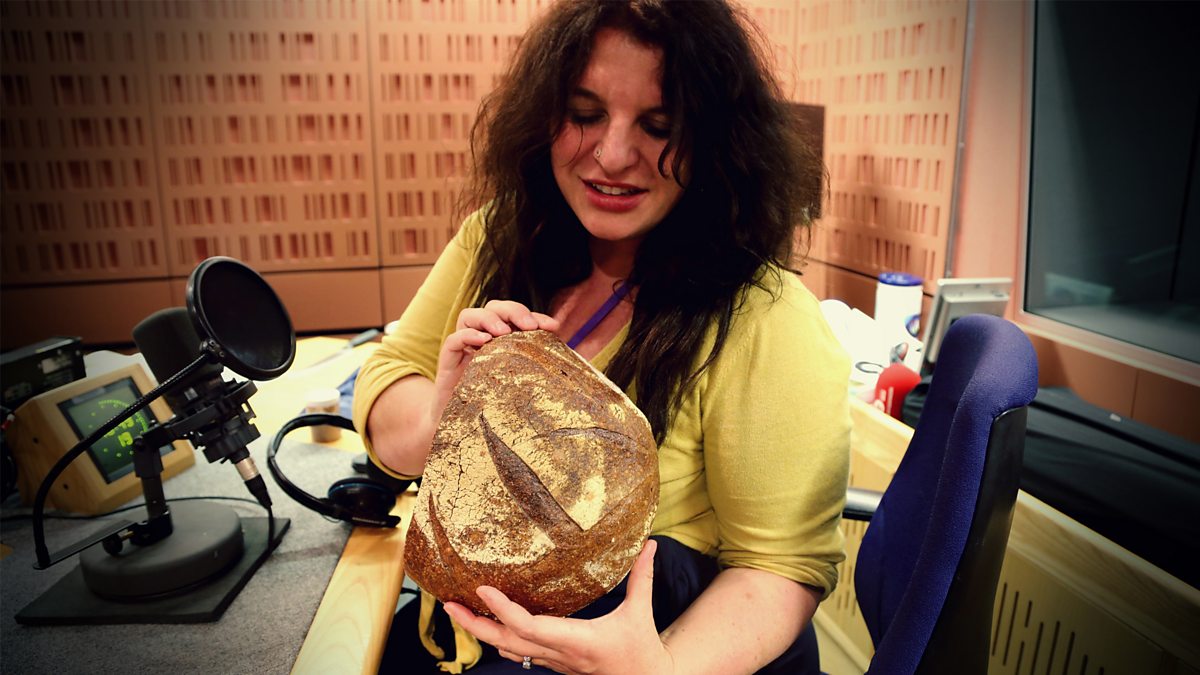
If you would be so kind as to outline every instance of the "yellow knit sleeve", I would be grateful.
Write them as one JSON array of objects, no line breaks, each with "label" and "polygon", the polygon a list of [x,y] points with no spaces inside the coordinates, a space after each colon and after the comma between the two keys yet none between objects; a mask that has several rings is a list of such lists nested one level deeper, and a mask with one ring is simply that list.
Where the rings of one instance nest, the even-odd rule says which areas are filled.
[{"label": "yellow knit sleeve", "polygon": [[752,288],[740,313],[736,316],[725,349],[701,383],[701,412],[706,480],[717,523],[719,564],[762,569],[831,592],[837,583],[837,566],[844,558],[844,541],[839,528],[849,472],[849,360],[824,320],[816,299],[791,273],[780,271],[783,283],[776,294]]},{"label": "yellow knit sleeve", "polygon": [[[470,270],[484,233],[479,211],[466,219],[459,231],[445,248],[409,305],[402,314],[396,332],[383,338],[382,343],[361,367],[355,383],[352,412],[354,422],[372,459],[378,459],[366,430],[367,417],[376,400],[388,386],[407,375],[418,374],[431,380],[435,377],[438,357],[442,343],[455,324],[458,313],[470,300]],[[392,472],[376,461],[385,471]]]}]

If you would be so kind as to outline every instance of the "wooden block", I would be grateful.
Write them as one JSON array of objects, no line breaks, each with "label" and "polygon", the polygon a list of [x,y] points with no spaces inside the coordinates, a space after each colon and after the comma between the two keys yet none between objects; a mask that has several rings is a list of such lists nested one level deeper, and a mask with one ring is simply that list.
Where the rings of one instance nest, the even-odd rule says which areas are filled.
[{"label": "wooden block", "polygon": [[381,273],[382,279],[383,315],[385,323],[399,318],[424,281],[432,267],[431,265],[418,265],[420,266],[384,268]]},{"label": "wooden block", "polygon": [[1196,413],[1200,408],[1200,387],[1176,379],[1139,369],[1136,375],[1136,386],[1131,417],[1138,421],[1187,439],[1194,443],[1200,443],[1200,417]]},{"label": "wooden block", "polygon": [[2,342],[5,350],[14,348],[56,335],[80,336],[86,344],[127,343],[132,342],[132,329],[143,319],[155,311],[181,303],[173,300],[167,280],[158,280],[19,288],[4,288],[0,311],[3,315],[2,326]]},{"label": "wooden block", "polygon": [[827,297],[839,299],[848,305],[870,315],[874,313],[876,277],[830,265],[827,269]]},{"label": "wooden block", "polygon": [[1132,417],[1138,369],[1027,331],[1038,357],[1039,365],[1039,387],[1067,386],[1085,401],[1120,415]]},{"label": "wooden block", "polygon": [[268,274],[264,276],[286,306],[297,333],[315,331],[330,331],[382,326],[380,276],[379,269]]}]

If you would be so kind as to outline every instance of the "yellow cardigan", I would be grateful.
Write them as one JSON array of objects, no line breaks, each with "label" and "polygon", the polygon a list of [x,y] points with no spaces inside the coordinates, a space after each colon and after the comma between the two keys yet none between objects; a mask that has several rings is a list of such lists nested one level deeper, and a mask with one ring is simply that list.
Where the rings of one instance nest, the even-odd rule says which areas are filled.
[{"label": "yellow cardigan", "polygon": [[[652,530],[718,559],[719,565],[762,569],[829,592],[837,585],[837,564],[844,559],[843,538],[838,527],[847,484],[849,460],[848,359],[825,322],[816,299],[793,274],[781,270],[779,284],[771,292],[751,287],[720,355],[685,398],[659,450],[660,502]],[[484,231],[476,212],[446,248],[400,321],[399,327],[362,367],[356,383],[353,413],[356,428],[365,431],[368,412],[383,389],[402,377],[416,373],[433,380],[440,346],[474,296],[469,274]],[[627,325],[591,362],[603,373],[627,335]],[[774,274],[763,275],[766,284],[776,286]],[[369,453],[376,455],[364,433]]]}]

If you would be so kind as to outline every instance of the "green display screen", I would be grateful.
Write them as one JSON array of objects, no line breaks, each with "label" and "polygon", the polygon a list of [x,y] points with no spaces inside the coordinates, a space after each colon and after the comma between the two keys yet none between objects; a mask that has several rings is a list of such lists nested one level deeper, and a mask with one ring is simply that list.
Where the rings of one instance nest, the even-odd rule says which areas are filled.
[{"label": "green display screen", "polygon": [[[59,403],[59,408],[81,440],[135,402],[140,396],[132,378],[125,378]],[[133,471],[133,441],[150,428],[151,419],[144,408],[136,413],[106,434],[88,449],[89,456],[106,482],[110,483]],[[163,450],[169,451],[172,446],[166,446]]]}]

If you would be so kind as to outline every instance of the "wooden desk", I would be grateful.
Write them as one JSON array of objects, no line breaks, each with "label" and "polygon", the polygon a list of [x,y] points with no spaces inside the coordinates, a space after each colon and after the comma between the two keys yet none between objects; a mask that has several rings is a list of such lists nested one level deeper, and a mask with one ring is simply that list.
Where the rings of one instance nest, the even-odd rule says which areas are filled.
[{"label": "wooden desk", "polygon": [[[296,673],[373,673],[377,672],[398,599],[403,578],[404,535],[409,522],[415,493],[409,492],[400,497],[393,512],[403,519],[397,528],[382,529],[357,527],[352,531],[324,594],[292,670]],[[310,338],[298,342],[296,360],[290,371],[278,379],[258,384],[263,395],[254,398],[257,423],[264,436],[274,433],[303,408],[305,393],[312,388],[336,386],[365,361],[378,344],[368,343],[351,350],[342,351],[345,340],[330,338]],[[328,445],[353,454],[364,449],[357,435],[344,432],[339,440]],[[327,361],[319,362],[329,355],[337,355]]]},{"label": "wooden desk", "polygon": [[[1011,532],[995,601],[989,675],[1035,672],[1144,673],[1155,675],[1200,675],[1200,592],[1088,529],[1021,490],[1017,498]],[[878,490],[886,489],[906,450],[914,430],[869,405],[852,398],[851,485]],[[867,523],[843,521],[848,556],[838,588],[821,605],[814,621],[861,674],[867,667],[873,646],[858,608],[853,579],[854,563]]]}]

